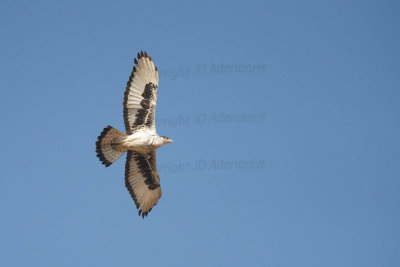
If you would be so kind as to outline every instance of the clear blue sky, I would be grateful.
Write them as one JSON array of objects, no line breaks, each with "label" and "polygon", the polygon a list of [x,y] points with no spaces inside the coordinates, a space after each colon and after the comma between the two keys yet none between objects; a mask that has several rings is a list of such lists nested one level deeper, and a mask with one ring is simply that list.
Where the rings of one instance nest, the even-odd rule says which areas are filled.
[{"label": "clear blue sky", "polygon": [[[0,257],[2,266],[162,266],[400,266],[400,37],[399,1],[198,1],[194,2],[154,1],[2,1],[0,5],[0,115],[2,144],[0,186]],[[157,111],[158,133],[172,138],[174,143],[160,148],[157,155],[163,195],[159,202],[146,219],[141,219],[124,185],[124,157],[106,169],[95,156],[95,139],[107,124],[123,130],[122,107],[123,94],[136,53],[145,49],[153,58],[161,73]]]}]

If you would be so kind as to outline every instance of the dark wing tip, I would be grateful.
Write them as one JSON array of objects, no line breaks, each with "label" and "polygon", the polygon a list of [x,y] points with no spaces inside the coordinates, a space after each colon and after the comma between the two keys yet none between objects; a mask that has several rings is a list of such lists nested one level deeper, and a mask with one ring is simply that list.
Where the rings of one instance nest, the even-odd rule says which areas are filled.
[{"label": "dark wing tip", "polygon": [[136,58],[133,60],[135,61],[134,62],[137,66],[138,63]]},{"label": "dark wing tip", "polygon": [[144,213],[142,209],[139,209],[138,212],[139,218],[141,215],[142,218],[147,217],[147,216],[149,212],[150,211],[145,212]]}]

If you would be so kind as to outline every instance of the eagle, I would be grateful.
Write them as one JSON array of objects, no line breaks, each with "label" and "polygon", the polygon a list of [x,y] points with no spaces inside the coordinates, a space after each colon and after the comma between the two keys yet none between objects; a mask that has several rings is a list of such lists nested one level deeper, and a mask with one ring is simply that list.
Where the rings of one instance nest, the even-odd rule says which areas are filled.
[{"label": "eagle", "polygon": [[131,196],[138,210],[138,215],[144,218],[152,209],[157,204],[161,194],[160,180],[156,165],[156,149],[166,144],[173,142],[171,139],[165,136],[159,136],[156,131],[155,120],[155,111],[158,93],[158,87],[159,75],[158,70],[150,56],[145,52],[141,51],[134,60],[134,66],[127,84],[124,95],[123,106],[123,115],[126,133],[121,132],[110,126],[103,129],[96,142],[96,153],[101,163],[108,167],[126,152],[127,152],[125,167],[125,185]]}]

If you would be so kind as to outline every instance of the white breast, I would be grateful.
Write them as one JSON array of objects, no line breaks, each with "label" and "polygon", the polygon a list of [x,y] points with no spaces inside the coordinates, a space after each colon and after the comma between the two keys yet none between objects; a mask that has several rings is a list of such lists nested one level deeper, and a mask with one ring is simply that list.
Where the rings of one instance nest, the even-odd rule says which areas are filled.
[{"label": "white breast", "polygon": [[125,143],[126,145],[132,148],[136,147],[140,147],[151,146],[153,140],[156,135],[153,131],[139,131],[141,132],[136,132],[131,135],[127,136]]}]

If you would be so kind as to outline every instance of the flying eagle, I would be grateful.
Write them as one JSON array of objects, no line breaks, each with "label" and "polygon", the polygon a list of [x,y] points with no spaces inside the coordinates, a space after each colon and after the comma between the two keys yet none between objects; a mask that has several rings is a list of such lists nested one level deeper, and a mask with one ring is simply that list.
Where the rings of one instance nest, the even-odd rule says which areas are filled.
[{"label": "flying eagle", "polygon": [[158,71],[151,58],[146,52],[141,51],[134,60],[135,65],[133,69],[125,90],[123,105],[123,112],[126,134],[119,131],[110,126],[103,129],[96,143],[96,148],[97,156],[107,168],[127,151],[127,155],[125,167],[125,185],[129,192],[137,207],[139,216],[145,217],[157,203],[161,195],[160,181],[156,164],[156,149],[168,143],[174,142],[169,138],[164,136],[159,136],[156,131],[155,122],[155,110],[158,92],[158,86],[159,76]]}]

